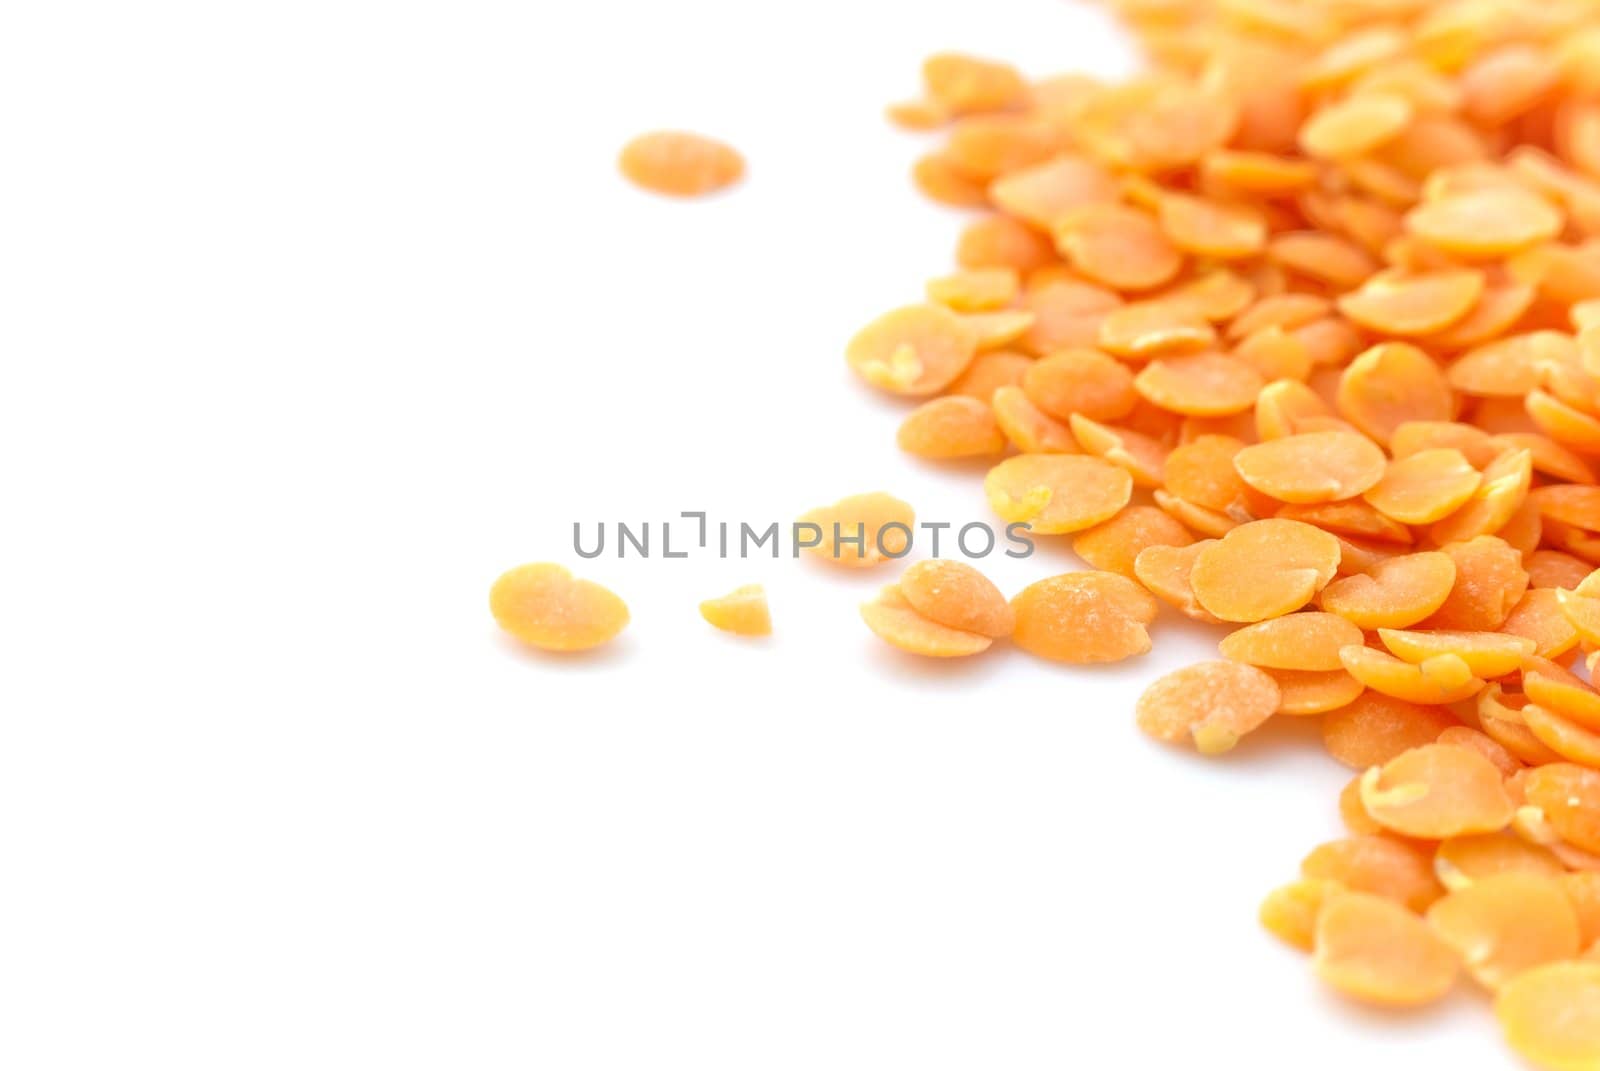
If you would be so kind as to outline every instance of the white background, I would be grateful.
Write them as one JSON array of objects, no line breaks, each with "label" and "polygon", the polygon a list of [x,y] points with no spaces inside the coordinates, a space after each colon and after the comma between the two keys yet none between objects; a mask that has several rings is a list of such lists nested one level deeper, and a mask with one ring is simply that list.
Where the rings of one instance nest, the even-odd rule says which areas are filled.
[{"label": "white background", "polygon": [[[1257,929],[1256,903],[1317,842],[1340,834],[1333,796],[1348,775],[1319,753],[1313,725],[1273,725],[1224,760],[1207,761],[1142,740],[1130,712],[1144,681],[1209,650],[1215,638],[1164,615],[1153,655],[1112,669],[1057,668],[1004,649],[956,666],[901,657],[866,632],[855,609],[889,574],[847,575],[807,561],[576,561],[572,521],[664,519],[688,508],[764,524],[856,491],[892,489],[930,520],[986,519],[977,469],[936,471],[895,451],[898,411],[852,383],[840,355],[852,330],[947,269],[959,217],[917,198],[906,174],[922,143],[885,125],[881,106],[915,91],[920,57],[947,46],[1009,57],[1033,73],[1130,70],[1132,57],[1100,11],[1051,0],[485,3],[53,3],[12,4],[0,19],[0,470],[6,516],[0,574],[0,1066],[42,1068],[897,1069],[1508,1066],[1483,999],[1470,992],[1415,1018],[1366,1013],[1324,993],[1301,959]],[[525,654],[495,632],[484,601],[501,569],[536,559],[568,560],[630,601],[634,623],[612,649],[571,660]],[[624,185],[613,160],[628,136],[663,125],[713,132],[748,154],[748,182],[697,204],[661,200]],[[768,586],[778,633],[755,644],[714,633],[695,613],[698,600],[750,581]],[[1007,591],[1078,563],[1051,546],[1026,563],[993,558],[986,567]]]}]

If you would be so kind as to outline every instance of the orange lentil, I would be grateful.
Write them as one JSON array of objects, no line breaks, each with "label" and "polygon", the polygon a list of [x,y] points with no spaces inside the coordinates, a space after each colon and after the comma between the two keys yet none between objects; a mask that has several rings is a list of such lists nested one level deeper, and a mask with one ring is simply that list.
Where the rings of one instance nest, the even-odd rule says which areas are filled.
[{"label": "orange lentil", "polygon": [[1361,800],[1367,813],[1387,829],[1406,836],[1437,840],[1465,834],[1496,832],[1509,826],[1515,807],[1503,785],[1501,773],[1486,757],[1471,749],[1436,743],[1409,749],[1380,766],[1370,767],[1362,777]]},{"label": "orange lentil", "polygon": [[769,635],[772,630],[769,606],[762,586],[754,584],[742,586],[723,596],[702,601],[698,608],[704,619],[718,629],[746,636]]},{"label": "orange lentil", "polygon": [[1268,510],[1271,504],[1261,501],[1259,494],[1242,480],[1234,466],[1234,458],[1246,444],[1227,435],[1205,434],[1175,448],[1167,456],[1164,472],[1166,489],[1179,498],[1214,511],[1253,517],[1261,510]]},{"label": "orange lentil", "polygon": [[1316,612],[1303,612],[1258,622],[1236,630],[1220,642],[1219,648],[1224,657],[1265,668],[1292,670],[1338,670],[1343,667],[1338,653],[1342,647],[1363,642],[1363,635],[1360,629],[1336,615]]},{"label": "orange lentil", "polygon": [[991,637],[942,625],[918,613],[896,583],[883,588],[876,598],[861,605],[860,614],[870,630],[891,645],[914,654],[942,658],[965,657],[986,651],[993,642]]},{"label": "orange lentil", "polygon": [[1460,658],[1475,675],[1485,678],[1502,677],[1518,671],[1535,651],[1535,643],[1522,637],[1495,632],[1466,632],[1441,630],[1413,631],[1379,628],[1378,633],[1380,641],[1392,654],[1415,664],[1421,664],[1434,657],[1447,654]]},{"label": "orange lentil", "polygon": [[1088,283],[1066,279],[1057,279],[1030,286],[1023,297],[1023,306],[1034,315],[1034,321],[1020,341],[1021,348],[1037,356],[1044,356],[1062,349],[1099,346],[1103,322],[1110,313],[1123,305],[1123,299],[1112,291]]},{"label": "orange lentil", "polygon": [[1496,536],[1480,536],[1470,541],[1446,544],[1442,549],[1455,563],[1455,581],[1446,600],[1426,622],[1428,628],[1470,631],[1490,631],[1498,629],[1527,589],[1528,581],[1521,554]]},{"label": "orange lentil", "polygon": [[981,352],[989,352],[1019,341],[1032,325],[1034,318],[1032,313],[1023,309],[1000,309],[991,311],[962,314],[958,317],[969,330],[974,340],[976,349]]},{"label": "orange lentil", "polygon": [[1066,220],[1072,212],[1087,205],[1115,203],[1119,197],[1119,187],[1111,175],[1093,161],[1071,156],[1064,156],[1011,171],[994,180],[988,190],[989,199],[1000,209],[1015,218],[1047,232],[1052,231]]},{"label": "orange lentil", "polygon": [[1581,850],[1600,853],[1600,772],[1574,764],[1556,762],[1539,766],[1530,771],[1525,782],[1525,792],[1528,804],[1541,810],[1544,818],[1559,837]]},{"label": "orange lentil", "polygon": [[1454,389],[1468,394],[1490,396],[1522,397],[1542,384],[1546,372],[1553,364],[1566,360],[1571,340],[1569,336],[1550,330],[1540,330],[1501,338],[1483,343],[1463,354],[1452,363],[1447,372],[1448,381]]},{"label": "orange lentil", "polygon": [[1010,305],[1016,298],[1020,290],[1020,280],[1015,269],[1001,267],[963,271],[930,280],[925,287],[928,299],[958,312],[992,311]]},{"label": "orange lentil", "polygon": [[1556,1071],[1586,1071],[1600,1065],[1600,962],[1554,962],[1530,969],[1509,980],[1499,991],[1494,1009],[1509,1045],[1534,1065]]},{"label": "orange lentil", "polygon": [[1259,727],[1279,708],[1280,692],[1274,680],[1260,669],[1242,663],[1227,661],[1209,661],[1187,666],[1154,681],[1139,698],[1136,709],[1138,726],[1152,737],[1167,742],[1190,741],[1202,754],[1218,754],[1232,749],[1241,737]]},{"label": "orange lentil", "polygon": [[1337,430],[1288,435],[1241,449],[1233,458],[1234,467],[1242,479],[1253,488],[1280,501],[1299,504],[1320,503],[1351,498],[1373,488],[1385,474],[1384,452],[1360,433]]},{"label": "orange lentil", "polygon": [[1094,569],[1116,573],[1131,579],[1137,579],[1135,564],[1140,553],[1151,546],[1183,547],[1193,542],[1193,538],[1185,527],[1159,508],[1143,505],[1130,505],[1109,520],[1077,534],[1072,541],[1073,551]]},{"label": "orange lentil", "polygon": [[1533,703],[1528,703],[1520,710],[1524,724],[1534,737],[1563,759],[1592,768],[1600,768],[1600,735],[1576,723],[1571,719],[1547,710]]},{"label": "orange lentil", "polygon": [[1198,304],[1177,298],[1164,297],[1128,303],[1105,314],[1099,325],[1098,343],[1111,353],[1132,360],[1145,360],[1164,355],[1176,355],[1206,349],[1216,340],[1216,332]]},{"label": "orange lentil", "polygon": [[1482,479],[1469,500],[1454,512],[1432,525],[1428,534],[1434,542],[1446,546],[1501,532],[1522,507],[1527,497],[1533,474],[1531,451],[1511,448],[1496,456],[1482,470]]},{"label": "orange lentil", "polygon": [[1134,481],[1126,471],[1097,457],[1067,454],[1026,454],[1004,460],[992,469],[983,482],[986,495],[993,511],[1009,523],[1029,523],[1035,533],[1054,534],[1082,531],[1110,519],[1129,502]]},{"label": "orange lentil", "polygon": [[1081,348],[1060,351],[1038,360],[1023,375],[1022,386],[1030,401],[1055,418],[1065,421],[1077,412],[1097,421],[1119,419],[1129,414],[1139,400],[1133,386],[1134,375],[1117,360],[1097,350]]},{"label": "orange lentil", "polygon": [[1481,483],[1481,475],[1458,450],[1446,447],[1422,450],[1389,463],[1381,479],[1363,494],[1365,499],[1387,517],[1408,525],[1431,524],[1453,513],[1468,501]]},{"label": "orange lentil", "polygon": [[1450,555],[1437,551],[1424,551],[1397,556],[1378,562],[1367,571],[1344,577],[1327,585],[1318,599],[1321,608],[1344,617],[1364,629],[1383,627],[1405,628],[1427,619],[1441,608],[1450,597],[1456,578],[1456,563]]},{"label": "orange lentil", "polygon": [[1556,598],[1558,607],[1565,618],[1578,634],[1580,639],[1587,644],[1600,644],[1600,599],[1578,593],[1558,590]]},{"label": "orange lentil", "polygon": [[1357,356],[1344,371],[1339,380],[1337,406],[1340,415],[1380,443],[1387,443],[1394,431],[1405,422],[1423,420],[1447,421],[1454,417],[1454,404],[1450,387],[1437,363],[1424,352],[1404,342],[1384,342]]},{"label": "orange lentil", "polygon": [[1451,892],[1463,890],[1485,879],[1507,874],[1527,875],[1555,879],[1565,872],[1563,865],[1548,849],[1528,842],[1509,832],[1498,831],[1489,833],[1463,834],[1448,837],[1440,842],[1434,853],[1434,870],[1440,881]]},{"label": "orange lentil", "polygon": [[1313,231],[1299,231],[1274,235],[1268,242],[1267,255],[1277,265],[1312,281],[1341,289],[1348,289],[1359,285],[1379,268],[1379,262],[1361,246],[1341,236]]},{"label": "orange lentil", "polygon": [[1244,362],[1218,353],[1202,353],[1153,360],[1135,377],[1134,385],[1139,394],[1154,405],[1169,412],[1202,417],[1224,416],[1250,409],[1263,385],[1263,378],[1255,368]]},{"label": "orange lentil", "polygon": [[1220,187],[1239,194],[1280,195],[1305,189],[1316,181],[1317,169],[1307,161],[1268,153],[1230,150],[1217,150],[1206,155],[1201,162],[1201,178],[1208,187]]},{"label": "orange lentil", "polygon": [[1576,912],[1580,930],[1580,944],[1587,949],[1600,940],[1600,873],[1595,872],[1559,873],[1559,878]]},{"label": "orange lentil", "polygon": [[1036,582],[1014,596],[1010,604],[1016,617],[1012,640],[1021,649],[1050,660],[1071,663],[1098,663],[1118,661],[1147,652],[1152,645],[1146,628],[1157,617],[1157,601],[1139,585],[1115,573],[1086,571],[1059,575]]},{"label": "orange lentil", "polygon": [[1557,236],[1563,225],[1562,214],[1541,197],[1515,186],[1499,186],[1473,191],[1455,193],[1422,203],[1406,215],[1405,223],[1410,232],[1445,252],[1474,258],[1495,257],[1511,254]]},{"label": "orange lentil", "polygon": [[1216,541],[1208,539],[1180,547],[1156,544],[1145,548],[1135,557],[1134,570],[1136,579],[1153,594],[1193,619],[1214,624],[1220,621],[1200,605],[1193,592],[1190,579],[1195,559],[1209,545]]},{"label": "orange lentil", "polygon": [[1348,705],[1364,692],[1365,685],[1343,670],[1311,670],[1267,669],[1267,673],[1278,684],[1281,695],[1278,713],[1299,716],[1325,713]]},{"label": "orange lentil", "polygon": [[1334,894],[1344,891],[1344,887],[1337,882],[1321,879],[1300,879],[1274,889],[1262,902],[1258,916],[1263,926],[1286,943],[1308,953],[1313,950],[1316,922],[1322,906]]},{"label": "orange lentil", "polygon": [[1258,213],[1242,205],[1225,203],[1185,194],[1168,194],[1160,198],[1157,209],[1160,226],[1174,246],[1185,253],[1219,259],[1235,259],[1253,256],[1264,249],[1268,235],[1267,221]]},{"label": "orange lentil", "polygon": [[831,505],[816,508],[796,518],[799,525],[815,525],[817,542],[808,550],[832,564],[850,568],[871,567],[889,559],[903,556],[909,550],[915,516],[910,505],[884,492],[874,492],[846,497]]},{"label": "orange lentil", "polygon": [[678,131],[657,131],[638,136],[625,145],[619,157],[619,168],[628,179],[642,188],[670,196],[691,197],[705,195],[733,184],[744,174],[744,161],[737,151],[724,143],[696,134]]},{"label": "orange lentil", "polygon": [[1024,224],[1004,215],[994,214],[975,220],[964,228],[958,241],[956,258],[960,267],[966,269],[1009,268],[1023,274],[1056,262],[1055,250],[1049,239]]},{"label": "orange lentil", "polygon": [[880,317],[858,332],[847,348],[847,360],[851,368],[867,383],[892,393],[911,396],[931,395],[950,385],[967,367],[978,348],[978,333],[954,312],[936,304],[904,306]]},{"label": "orange lentil", "polygon": [[[1338,807],[1341,819],[1350,833],[1356,835],[1369,835],[1382,833],[1384,828],[1367,813],[1360,797],[1361,776],[1357,775],[1350,780],[1341,791],[1338,798]],[[1435,867],[1436,873],[1438,869],[1436,859]]]},{"label": "orange lentil", "polygon": [[1580,679],[1568,674],[1544,673],[1530,667],[1522,676],[1522,687],[1529,700],[1590,730],[1600,731],[1600,694]]},{"label": "orange lentil", "polygon": [[[1409,546],[1415,541],[1409,528],[1386,516],[1364,501],[1357,499],[1313,504],[1285,504],[1278,507],[1274,515],[1281,518],[1301,521],[1313,524],[1342,537],[1360,538],[1400,546]],[[1350,563],[1341,558],[1341,571],[1348,571],[1345,567]]]},{"label": "orange lentil", "polygon": [[1300,130],[1300,146],[1311,156],[1327,158],[1350,158],[1375,149],[1399,133],[1413,117],[1415,108],[1407,98],[1392,93],[1366,92],[1328,106],[1313,115]]},{"label": "orange lentil", "polygon": [[1452,988],[1459,968],[1457,953],[1424,922],[1389,899],[1365,893],[1347,892],[1331,896],[1318,914],[1314,938],[1313,970],[1327,983],[1351,997],[1373,1004],[1401,1007],[1425,1004],[1441,998]]},{"label": "orange lentil", "polygon": [[936,460],[995,455],[1003,453],[1006,441],[990,405],[971,397],[954,395],[930,400],[908,415],[897,432],[897,442],[901,449],[916,456]]},{"label": "orange lentil", "polygon": [[1186,501],[1158,488],[1152,495],[1157,506],[1188,527],[1213,540],[1222,537],[1242,522],[1229,515],[1216,512]]},{"label": "orange lentil", "polygon": [[889,121],[905,130],[918,131],[925,131],[937,129],[949,121],[951,115],[943,106],[933,101],[924,99],[910,99],[889,104],[884,111]]},{"label": "orange lentil", "polygon": [[1256,368],[1266,381],[1288,380],[1302,382],[1308,380],[1317,366],[1311,349],[1300,336],[1275,326],[1263,329],[1245,338],[1231,351],[1231,356]]},{"label": "orange lentil", "polygon": [[1454,449],[1460,452],[1473,467],[1482,468],[1502,452],[1489,433],[1472,425],[1449,421],[1420,420],[1403,422],[1395,428],[1390,441],[1390,447],[1393,457],[1399,460],[1428,449]]},{"label": "orange lentil", "polygon": [[914,162],[911,172],[912,181],[921,193],[934,202],[958,208],[983,208],[988,206],[988,195],[983,181],[968,174],[945,152],[936,152],[923,155]]},{"label": "orange lentil", "polygon": [[1371,689],[1393,697],[1424,704],[1447,704],[1469,698],[1483,687],[1484,682],[1474,676],[1467,662],[1456,654],[1434,655],[1415,665],[1363,645],[1351,645],[1340,650],[1341,660],[1347,672]]},{"label": "orange lentil", "polygon": [[1485,278],[1482,272],[1464,269],[1452,269],[1412,274],[1393,270],[1378,273],[1368,278],[1361,288],[1342,297],[1338,303],[1339,311],[1352,321],[1371,330],[1399,336],[1414,336],[1434,334],[1459,321],[1475,306],[1485,290]]},{"label": "orange lentil", "polygon": [[1263,441],[1316,431],[1355,429],[1334,415],[1327,401],[1308,384],[1292,380],[1278,380],[1264,386],[1256,398],[1254,418],[1256,436]]},{"label": "orange lentil", "polygon": [[1413,844],[1387,834],[1354,835],[1324,843],[1315,848],[1303,859],[1300,869],[1302,878],[1334,881],[1349,889],[1369,893],[1389,899],[1413,911],[1422,912],[1443,893],[1426,852]]},{"label": "orange lentil", "polygon": [[1117,289],[1138,291],[1151,289],[1171,281],[1182,267],[1183,257],[1148,214],[1132,207],[1113,204],[1088,205],[1073,211],[1056,228],[1056,243],[1061,252],[1079,271],[1092,280]]},{"label": "orange lentil", "polygon": [[952,125],[943,151],[958,171],[975,180],[986,182],[1006,173],[1048,159],[1060,146],[1059,134],[1047,124],[1029,115],[1008,113],[976,115],[960,118]]},{"label": "orange lentil", "polygon": [[1456,350],[1481,344],[1498,336],[1514,327],[1532,305],[1537,294],[1531,285],[1514,281],[1501,281],[1491,277],[1483,295],[1473,310],[1450,327],[1428,339],[1430,345],[1441,349]]},{"label": "orange lentil", "polygon": [[1340,762],[1359,770],[1384,764],[1408,750],[1436,742],[1444,731],[1461,723],[1445,708],[1414,703],[1368,690],[1344,708],[1329,713],[1322,722],[1322,736],[1327,752]]},{"label": "orange lentil", "polygon": [[1592,572],[1592,566],[1578,558],[1560,551],[1545,549],[1540,549],[1525,557],[1525,566],[1529,574],[1530,587],[1535,589],[1574,588]]},{"label": "orange lentil", "polygon": [[897,583],[901,594],[917,613],[945,627],[997,638],[1009,635],[1015,624],[1015,615],[1004,596],[995,585],[969,564],[949,559],[930,559],[910,565]]},{"label": "orange lentil", "polygon": [[523,643],[549,651],[572,652],[598,647],[614,638],[629,622],[629,610],[618,596],[595,582],[574,578],[567,568],[554,563],[534,563],[516,567],[502,574],[491,587],[489,600],[491,613],[501,628]]},{"label": "orange lentil", "polygon": [[1597,482],[1594,472],[1582,457],[1546,436],[1531,432],[1503,432],[1492,437],[1492,445],[1510,454],[1523,449],[1529,453],[1530,464],[1535,472],[1560,480],[1578,484],[1593,484]]},{"label": "orange lentil", "polygon": [[1006,386],[1019,386],[1027,368],[1031,366],[1033,359],[1023,354],[1002,350],[977,354],[966,369],[946,389],[947,394],[971,397],[989,403],[997,389]]},{"label": "orange lentil", "polygon": [[1085,452],[1114,464],[1128,472],[1137,487],[1157,487],[1161,483],[1167,451],[1161,441],[1131,429],[1105,425],[1076,413],[1069,418],[1069,425],[1076,440]]},{"label": "orange lentil", "polygon": [[1512,777],[1521,767],[1521,763],[1503,747],[1480,731],[1464,726],[1448,726],[1438,737],[1436,742],[1471,748],[1490,760],[1505,777]]},{"label": "orange lentil", "polygon": [[928,96],[948,114],[959,114],[1005,110],[1022,104],[1029,95],[1027,83],[1016,69],[1008,64],[957,53],[941,53],[927,58],[922,67],[923,80]]},{"label": "orange lentil", "polygon": [[997,424],[1006,439],[1019,450],[1026,454],[1053,453],[1081,453],[1080,448],[1069,427],[1047,415],[1030,401],[1020,386],[1007,385],[996,388],[992,393],[991,406]]},{"label": "orange lentil", "polygon": [[1239,525],[1198,554],[1190,578],[1197,599],[1203,607],[1220,619],[1248,623],[1292,612],[1307,604],[1333,577],[1341,554],[1337,539],[1319,529],[1296,521],[1269,519]]},{"label": "orange lentil", "polygon": [[1496,991],[1517,974],[1541,964],[1573,958],[1580,951],[1577,913],[1559,881],[1549,874],[1501,873],[1485,876],[1431,904],[1426,919],[1436,932],[1457,951],[1467,972],[1486,988]]},{"label": "orange lentil", "polygon": [[1250,280],[1224,267],[1216,267],[1203,271],[1190,281],[1179,284],[1164,293],[1165,298],[1192,309],[1211,323],[1224,323],[1232,319],[1253,302],[1256,296],[1256,287]]}]

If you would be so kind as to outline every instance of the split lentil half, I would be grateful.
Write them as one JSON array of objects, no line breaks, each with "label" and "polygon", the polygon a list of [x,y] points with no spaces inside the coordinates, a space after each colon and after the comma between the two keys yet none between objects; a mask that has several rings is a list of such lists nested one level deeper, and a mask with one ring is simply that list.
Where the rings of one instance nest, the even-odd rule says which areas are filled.
[{"label": "split lentil half", "polygon": [[849,343],[848,364],[869,387],[917,402],[900,427],[899,446],[933,463],[989,457],[984,493],[997,516],[1069,545],[1092,569],[1038,580],[1006,603],[987,581],[949,563],[918,563],[862,612],[889,642],[928,655],[976,654],[1002,639],[1051,662],[1084,663],[1134,658],[1150,649],[1161,603],[1217,631],[1220,658],[1163,675],[1138,700],[1134,721],[1150,736],[1216,755],[1275,717],[1318,717],[1327,753],[1355,771],[1338,804],[1351,836],[1319,846],[1260,909],[1264,926],[1310,956],[1320,978],[1352,998],[1395,1007],[1432,1003],[1464,979],[1491,991],[1508,1043],[1537,1067],[1600,1069],[1600,697],[1583,672],[1600,659],[1600,8],[1581,0],[1422,0],[1394,5],[1227,0],[1107,0],[1146,49],[1152,71],[1117,83],[1070,75],[1031,81],[1004,63],[951,53],[928,60],[922,97],[890,110],[899,125],[945,137],[916,170],[923,192],[972,214],[955,251],[958,270],[928,281],[923,302],[888,312]]}]

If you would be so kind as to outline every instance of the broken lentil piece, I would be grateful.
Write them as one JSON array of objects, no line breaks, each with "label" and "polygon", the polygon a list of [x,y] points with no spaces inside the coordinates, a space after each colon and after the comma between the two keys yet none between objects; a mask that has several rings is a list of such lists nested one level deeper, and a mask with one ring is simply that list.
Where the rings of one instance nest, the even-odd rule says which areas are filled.
[{"label": "broken lentil piece", "polygon": [[740,586],[726,595],[701,602],[698,609],[704,619],[718,629],[744,636],[768,636],[772,630],[770,612],[763,587],[758,584]]}]

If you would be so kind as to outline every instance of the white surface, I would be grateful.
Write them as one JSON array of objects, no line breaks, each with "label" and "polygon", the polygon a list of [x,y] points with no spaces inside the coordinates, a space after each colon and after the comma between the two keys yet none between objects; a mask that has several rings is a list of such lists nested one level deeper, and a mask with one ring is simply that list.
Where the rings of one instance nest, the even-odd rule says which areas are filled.
[{"label": "white surface", "polygon": [[[1333,795],[1346,777],[1292,724],[1214,763],[1146,743],[1130,719],[1142,682],[1209,649],[1210,638],[1163,617],[1152,657],[1111,670],[1057,669],[1006,650],[962,666],[926,666],[888,651],[860,626],[854,606],[889,576],[840,574],[804,562],[573,560],[572,520],[658,519],[701,507],[724,519],[780,520],[854,490],[894,489],[930,520],[986,519],[977,475],[918,466],[893,448],[897,411],[851,383],[840,355],[849,333],[947,268],[958,217],[921,202],[905,175],[921,143],[882,122],[881,106],[914,91],[921,55],[945,46],[1009,56],[1036,73],[1131,62],[1100,12],[1047,0],[748,3],[61,3],[16,5],[0,27],[0,192],[0,413],[7,551],[1,560],[0,1066],[43,1068],[914,1069],[1109,1067],[1507,1067],[1483,1001],[1468,993],[1437,1014],[1392,1019],[1343,1006],[1255,925],[1256,902],[1316,842],[1339,834]],[[610,653],[567,662],[523,654],[497,636],[484,607],[487,584],[505,566],[567,558],[629,599],[635,621]],[[614,174],[615,150],[636,131],[684,126],[726,137],[749,155],[750,180],[730,196],[683,205],[633,191]],[[770,589],[778,635],[755,645],[714,634],[695,614],[697,600],[753,580]],[[988,566],[1007,590],[1075,565],[1060,550]]]}]

